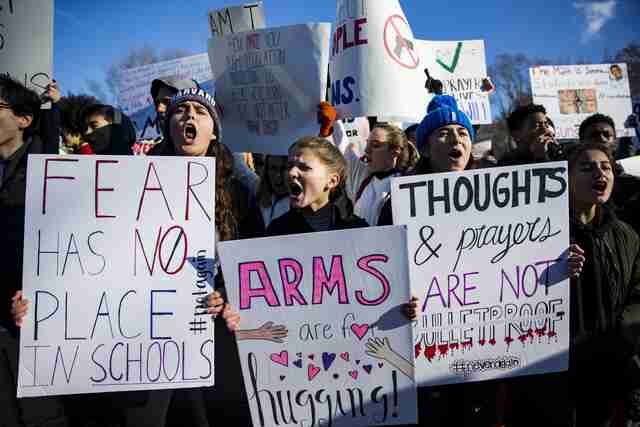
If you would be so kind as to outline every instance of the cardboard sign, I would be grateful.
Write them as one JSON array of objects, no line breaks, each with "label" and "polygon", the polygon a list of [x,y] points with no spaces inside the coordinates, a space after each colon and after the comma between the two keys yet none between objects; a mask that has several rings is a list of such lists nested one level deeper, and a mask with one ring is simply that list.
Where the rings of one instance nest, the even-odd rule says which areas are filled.
[{"label": "cardboard sign", "polygon": [[317,110],[319,102],[323,99],[326,90],[330,23],[288,26],[230,35],[209,40],[209,54],[215,80],[216,98],[224,109],[223,122],[225,142],[233,152],[254,152],[285,156],[289,146],[299,137],[318,134]]},{"label": "cardboard sign", "polygon": [[39,94],[43,93],[52,76],[53,60],[53,16],[54,4],[53,0],[0,0],[0,74],[8,74]]},{"label": "cardboard sign", "polygon": [[365,0],[337,0],[337,16],[333,34],[330,66],[331,90],[331,102],[343,117],[359,117],[376,116],[387,121],[399,121],[416,122],[425,114],[426,102],[422,108],[421,99],[415,95],[423,89],[425,80],[420,71],[424,68],[410,27],[398,0],[379,0],[374,2]]},{"label": "cardboard sign", "polygon": [[[423,72],[424,67],[428,70],[432,78],[440,80],[443,84],[443,93],[451,95],[455,97],[461,110],[465,112],[473,124],[491,124],[492,120],[489,95],[481,90],[483,79],[487,77],[487,69],[485,55],[484,40],[448,41],[430,41],[416,40],[416,45],[422,59],[422,65],[420,71],[425,82],[427,77]],[[422,112],[425,115],[427,102]]]},{"label": "cardboard sign", "polygon": [[118,104],[122,111],[132,119],[139,138],[154,138],[162,134],[158,126],[155,108],[150,91],[152,81],[156,79],[191,80],[195,80],[202,88],[211,93],[213,88],[213,79],[207,53],[152,64],[134,68],[122,70],[120,75],[118,93]]},{"label": "cardboard sign", "polygon": [[624,124],[628,116],[632,114],[632,107],[628,73],[626,63],[614,64],[546,66],[530,68],[530,74],[534,103],[542,104],[547,111],[547,115],[554,121],[557,139],[577,139],[579,126],[587,117],[596,113],[601,113],[612,117],[616,124],[618,137],[633,136],[633,130],[624,128]]},{"label": "cardboard sign", "polygon": [[640,156],[636,156],[634,157],[628,158],[617,161],[623,166],[625,172],[631,175],[640,177]]},{"label": "cardboard sign", "polygon": [[123,156],[58,156],[30,155],[28,167],[23,277],[24,296],[32,302],[21,332],[18,397],[209,386],[214,384],[214,357],[213,324],[199,299],[208,295],[213,278],[214,238],[214,161],[209,158],[162,158]]},{"label": "cardboard sign", "polygon": [[420,386],[468,382],[567,370],[569,343],[569,283],[566,261],[569,238],[568,178],[566,161],[515,167],[482,169],[463,172],[393,178],[392,183],[393,224],[406,224],[408,228],[408,249],[412,294],[419,298],[419,317],[414,330],[416,362],[416,380]]},{"label": "cardboard sign", "polygon": [[246,31],[251,31],[266,28],[264,10],[262,2],[259,2],[238,6],[223,8],[224,9],[210,11],[208,15],[210,32],[213,38]]},{"label": "cardboard sign", "polygon": [[[258,427],[310,425],[356,426],[410,424],[417,422],[410,323],[402,313],[402,305],[410,299],[406,258],[406,230],[402,227],[379,227],[270,238],[222,242],[219,247],[228,298],[241,312],[243,330],[236,333],[242,368],[254,425]],[[335,245],[338,241],[350,243],[346,245]]]}]

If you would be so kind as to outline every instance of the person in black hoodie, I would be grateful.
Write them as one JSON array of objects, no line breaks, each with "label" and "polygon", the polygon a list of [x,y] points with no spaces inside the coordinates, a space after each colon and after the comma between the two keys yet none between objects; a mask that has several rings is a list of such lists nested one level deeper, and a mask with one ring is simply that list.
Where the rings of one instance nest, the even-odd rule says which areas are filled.
[{"label": "person in black hoodie", "polygon": [[570,385],[573,413],[573,426],[604,425],[607,421],[615,425],[640,421],[640,361],[638,357],[640,338],[640,239],[630,226],[619,220],[608,204],[614,185],[614,172],[615,160],[603,144],[585,143],[577,146],[569,155],[570,196],[571,206],[571,238],[584,254],[584,263],[581,274],[572,280],[571,309]]},{"label": "person in black hoodie", "polygon": [[133,146],[136,140],[136,134],[134,126],[128,116],[111,106],[102,104],[96,104],[86,108],[83,113],[83,120],[85,125],[85,129],[83,139],[88,142],[94,154],[113,155],[131,155]]},{"label": "person in black hoodie", "polygon": [[346,167],[346,161],[338,149],[328,141],[319,137],[303,137],[291,146],[289,150],[288,169],[288,181],[290,192],[290,211],[272,221],[266,231],[266,236],[274,236],[367,227],[366,221],[352,214],[352,206],[344,193],[343,186]]}]

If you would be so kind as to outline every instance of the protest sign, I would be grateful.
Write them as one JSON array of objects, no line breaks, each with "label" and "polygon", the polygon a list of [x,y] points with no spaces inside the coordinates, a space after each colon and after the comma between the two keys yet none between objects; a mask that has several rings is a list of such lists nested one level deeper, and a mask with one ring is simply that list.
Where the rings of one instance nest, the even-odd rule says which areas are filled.
[{"label": "protest sign", "polygon": [[152,80],[158,79],[174,81],[183,80],[195,80],[202,88],[211,93],[213,88],[213,79],[207,54],[200,54],[123,70],[120,71],[118,83],[118,104],[122,111],[132,119],[139,138],[154,138],[161,134],[156,117],[155,107],[150,92]]},{"label": "protest sign", "polygon": [[359,117],[342,120],[349,143],[354,145],[357,149],[357,153],[364,153],[370,131],[370,127],[368,119],[365,117]]},{"label": "protest sign", "polygon": [[640,156],[636,156],[634,157],[628,158],[617,161],[623,167],[625,172],[631,175],[640,177]]},{"label": "protest sign", "polygon": [[215,79],[216,99],[222,105],[224,113],[222,118],[226,143],[232,151],[239,152],[246,151],[286,156],[288,147],[299,137],[318,134],[317,110],[319,102],[323,99],[326,90],[330,25],[325,23],[288,26],[229,35],[208,40],[210,60]]},{"label": "protest sign", "polygon": [[[425,97],[415,96],[423,90],[425,79],[422,71],[423,65],[415,44],[413,34],[398,0],[381,0],[373,2],[366,0],[337,0],[337,16],[332,39],[333,43],[330,62],[331,94],[331,102],[343,117],[357,117],[376,116],[387,121],[399,121],[416,122],[423,116],[426,109]],[[426,91],[421,93],[426,96]]]},{"label": "protest sign", "polygon": [[545,108],[549,117],[554,121],[557,139],[577,139],[579,126],[582,121],[592,114],[601,113],[612,117],[617,126],[617,137],[633,136],[633,130],[624,128],[623,124],[632,112],[632,108],[628,73],[626,64],[615,64],[576,65],[556,66],[542,66],[529,69],[534,103],[542,104]]},{"label": "protest sign", "polygon": [[207,158],[147,158],[123,156],[58,156],[30,155],[28,162],[23,277],[24,296],[32,302],[21,331],[18,397],[210,386],[214,381],[214,357],[213,324],[198,298],[206,296],[213,277],[214,237],[214,160]]},{"label": "protest sign", "polygon": [[392,179],[392,203],[394,224],[406,224],[412,294],[419,298],[419,316],[414,331],[417,384],[421,386],[466,382],[561,371],[567,369],[569,341],[569,284],[565,254],[569,246],[568,179],[566,162],[530,165],[398,178]]},{"label": "protest sign", "polygon": [[[492,120],[489,95],[481,90],[483,79],[487,77],[484,40],[448,41],[430,41],[416,40],[416,46],[422,61],[419,72],[423,78],[427,76],[423,72],[426,67],[432,78],[439,80],[443,83],[443,93],[451,95],[455,97],[461,110],[465,112],[473,124],[491,124]],[[426,111],[426,101],[422,101],[425,107],[421,112],[425,115]],[[425,93],[420,93],[422,100],[426,99]]]},{"label": "protest sign", "polygon": [[221,37],[228,34],[232,34],[240,32],[262,29],[266,27],[264,10],[262,2],[258,2],[239,6],[229,7],[209,12],[209,26],[212,37]]},{"label": "protest sign", "polygon": [[[308,425],[358,426],[416,423],[417,411],[411,339],[411,325],[402,312],[402,306],[410,299],[406,258],[406,231],[404,227],[379,227],[270,238],[222,242],[219,249],[228,298],[241,311],[243,330],[236,333],[242,368],[254,427]],[[349,244],[336,245],[338,241]]]},{"label": "protest sign", "polygon": [[53,0],[0,0],[0,74],[8,74],[39,94],[43,93],[52,76],[53,58],[53,16],[54,4]]}]

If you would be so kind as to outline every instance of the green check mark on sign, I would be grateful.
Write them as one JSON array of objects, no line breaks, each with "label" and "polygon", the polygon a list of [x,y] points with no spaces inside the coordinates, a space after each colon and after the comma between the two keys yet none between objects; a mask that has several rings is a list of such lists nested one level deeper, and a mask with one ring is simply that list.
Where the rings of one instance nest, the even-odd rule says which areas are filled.
[{"label": "green check mark on sign", "polygon": [[449,65],[445,64],[441,59],[437,58],[436,57],[436,62],[446,70],[452,74],[455,70],[458,64],[463,43],[462,42],[458,42],[453,58],[452,63]]}]

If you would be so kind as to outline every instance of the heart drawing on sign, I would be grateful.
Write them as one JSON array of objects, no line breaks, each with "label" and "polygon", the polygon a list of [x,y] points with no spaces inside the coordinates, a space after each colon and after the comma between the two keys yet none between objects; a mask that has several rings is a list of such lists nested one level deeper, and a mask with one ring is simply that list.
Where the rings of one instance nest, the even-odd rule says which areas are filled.
[{"label": "heart drawing on sign", "polygon": [[349,353],[347,352],[342,352],[344,353],[340,353],[340,358],[348,362],[350,358]]},{"label": "heart drawing on sign", "polygon": [[312,364],[311,363],[308,367],[308,380],[311,381],[314,379],[321,370],[321,369]]},{"label": "heart drawing on sign", "polygon": [[279,353],[274,353],[270,355],[270,359],[275,363],[283,366],[288,367],[288,351],[284,350]]},{"label": "heart drawing on sign", "polygon": [[356,324],[352,324],[351,327],[352,332],[361,340],[365,336],[369,329],[369,324],[362,324],[360,325]]},{"label": "heart drawing on sign", "polygon": [[322,353],[322,357],[323,367],[326,372],[327,371],[336,358],[336,353],[331,353],[324,352]]},{"label": "heart drawing on sign", "polygon": [[463,44],[462,42],[458,42],[453,56],[452,61],[449,65],[445,64],[441,59],[437,57],[436,61],[439,65],[450,73],[454,73],[454,72],[457,67],[460,57],[460,55]]},{"label": "heart drawing on sign", "polygon": [[349,375],[355,380],[357,380],[358,376],[358,371],[354,371],[356,370],[353,371],[349,371]]}]

